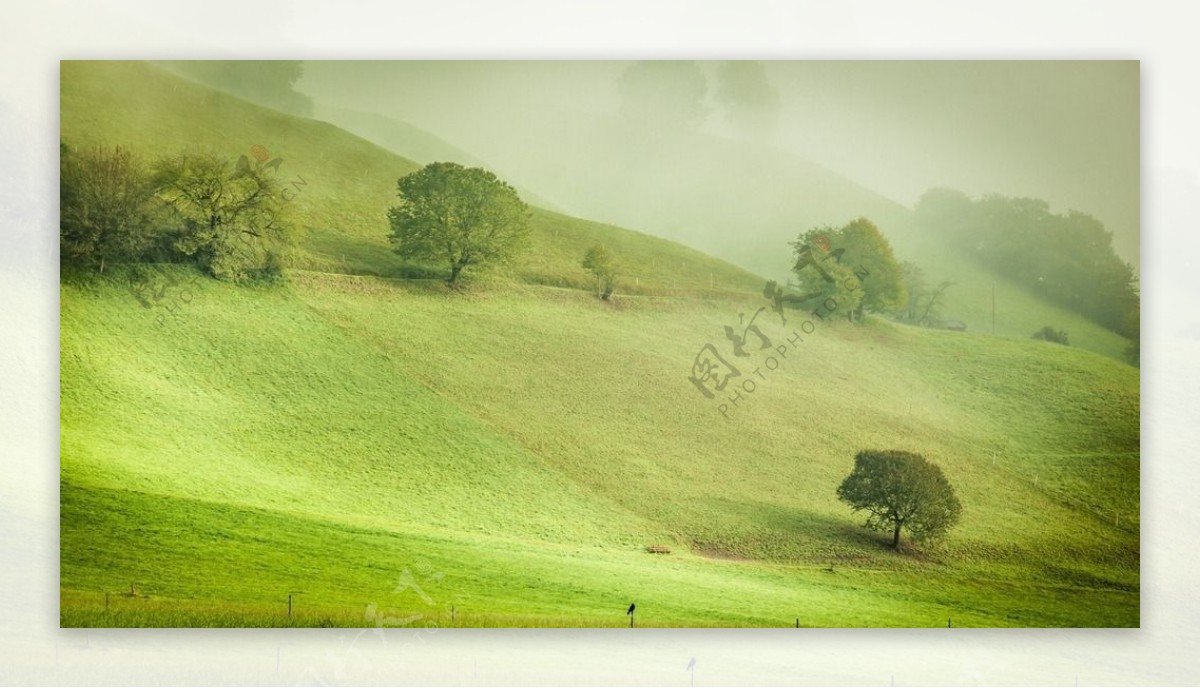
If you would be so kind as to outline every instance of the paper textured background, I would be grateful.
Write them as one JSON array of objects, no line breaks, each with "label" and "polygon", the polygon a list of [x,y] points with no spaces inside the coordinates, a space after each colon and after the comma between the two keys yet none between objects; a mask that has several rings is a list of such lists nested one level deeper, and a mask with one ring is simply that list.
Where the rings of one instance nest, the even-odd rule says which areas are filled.
[{"label": "paper textured background", "polygon": [[[1199,679],[1200,594],[1196,574],[1200,509],[1193,497],[1200,470],[1195,453],[1200,427],[1200,241],[1195,230],[1200,212],[1200,102],[1195,79],[1197,11],[1182,3],[907,3],[661,2],[557,3],[513,0],[504,4],[376,2],[355,10],[313,2],[199,2],[170,6],[154,2],[32,3],[0,9],[0,422],[0,684],[438,684],[688,684],[693,657],[695,684],[1193,684]],[[755,630],[659,631],[387,629],[385,635],[355,630],[59,630],[58,625],[58,339],[57,218],[58,60],[117,58],[606,58],[660,56],[778,59],[849,58],[1093,58],[1142,60],[1142,288],[1143,301],[1142,630]]]}]

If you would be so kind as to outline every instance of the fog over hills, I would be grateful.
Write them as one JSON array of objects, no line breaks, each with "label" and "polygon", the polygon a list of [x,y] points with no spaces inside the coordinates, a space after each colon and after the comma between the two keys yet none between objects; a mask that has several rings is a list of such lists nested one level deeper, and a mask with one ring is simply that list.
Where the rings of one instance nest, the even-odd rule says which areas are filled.
[{"label": "fog over hills", "polygon": [[[675,145],[654,171],[660,188],[688,186],[678,197],[711,200],[687,211],[713,222],[666,221],[664,209],[624,195],[631,160],[644,161],[653,151],[643,136],[615,134],[617,128],[646,130],[658,125],[646,112],[626,108],[619,83],[630,62],[342,62],[308,63],[296,88],[318,100],[398,118],[449,140],[555,199],[565,210],[602,220],[630,224],[714,251],[730,227],[716,198],[737,196],[741,214],[751,207],[761,220],[767,199],[780,199],[794,189],[796,169],[825,168],[847,184],[836,193],[850,193],[853,185],[908,208],[930,187],[952,187],[974,196],[990,193],[1044,198],[1055,211],[1079,210],[1097,216],[1114,235],[1115,251],[1136,268],[1139,260],[1139,65],[1135,62],[818,62],[763,62],[767,87],[777,95],[762,102],[770,111],[753,144],[774,149],[771,165],[790,154],[786,175],[764,166],[758,176],[734,169],[710,187],[699,172],[712,164],[729,165],[730,159],[713,159],[716,139],[744,139],[746,130],[730,112],[728,94],[722,91],[722,62],[695,63],[703,79],[702,112],[667,138],[706,136],[707,145]],[[747,242],[773,234],[776,217],[751,231],[742,226],[739,237]],[[792,237],[808,221],[845,221],[816,211],[793,217]],[[602,197],[578,180],[610,180]],[[734,189],[719,188],[730,178],[739,184]],[[730,145],[744,158],[748,147]]]}]

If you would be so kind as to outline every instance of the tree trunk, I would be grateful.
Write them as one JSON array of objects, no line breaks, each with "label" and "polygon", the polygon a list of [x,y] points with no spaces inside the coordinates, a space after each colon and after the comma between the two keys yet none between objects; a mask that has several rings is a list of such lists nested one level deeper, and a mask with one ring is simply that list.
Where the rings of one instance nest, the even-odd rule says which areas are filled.
[{"label": "tree trunk", "polygon": [[896,524],[894,527],[892,546],[893,548],[898,549],[899,544],[900,540],[900,534],[901,528],[900,524]]},{"label": "tree trunk", "polygon": [[447,284],[454,285],[464,265],[455,262],[452,266],[451,274]]}]

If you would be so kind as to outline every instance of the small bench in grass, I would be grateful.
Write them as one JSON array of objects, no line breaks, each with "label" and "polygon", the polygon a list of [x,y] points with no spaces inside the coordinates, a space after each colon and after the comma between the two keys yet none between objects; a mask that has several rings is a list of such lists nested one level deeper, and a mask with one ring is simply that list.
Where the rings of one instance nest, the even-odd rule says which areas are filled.
[{"label": "small bench in grass", "polygon": [[647,552],[653,554],[671,554],[671,547],[664,545],[649,545],[646,549]]}]

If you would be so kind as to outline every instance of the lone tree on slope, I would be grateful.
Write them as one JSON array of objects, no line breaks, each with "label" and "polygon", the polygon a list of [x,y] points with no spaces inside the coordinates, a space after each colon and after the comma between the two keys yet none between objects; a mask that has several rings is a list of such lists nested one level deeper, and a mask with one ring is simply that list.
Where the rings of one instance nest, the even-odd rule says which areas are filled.
[{"label": "lone tree on slope", "polygon": [[443,261],[450,267],[447,283],[454,285],[463,269],[471,265],[502,262],[516,255],[526,245],[529,233],[528,208],[511,186],[484,169],[464,167],[455,163],[435,162],[399,179],[397,185],[401,204],[390,208],[388,213],[395,252],[404,258]]},{"label": "lone tree on slope", "polygon": [[597,279],[597,297],[607,300],[611,296],[615,285],[615,263],[611,255],[602,244],[595,244],[588,249],[580,266],[586,269]]},{"label": "lone tree on slope", "polygon": [[855,513],[866,510],[869,515],[866,525],[870,529],[893,532],[892,547],[899,549],[901,529],[906,527],[917,540],[939,537],[955,525],[961,514],[961,505],[952,487],[939,467],[918,454],[902,451],[863,450],[856,455],[854,468],[837,490],[838,498],[852,507]]}]

